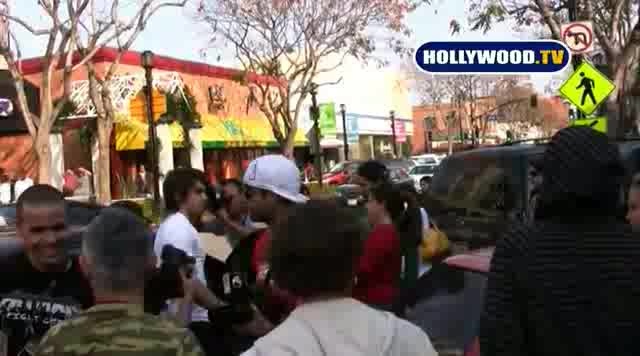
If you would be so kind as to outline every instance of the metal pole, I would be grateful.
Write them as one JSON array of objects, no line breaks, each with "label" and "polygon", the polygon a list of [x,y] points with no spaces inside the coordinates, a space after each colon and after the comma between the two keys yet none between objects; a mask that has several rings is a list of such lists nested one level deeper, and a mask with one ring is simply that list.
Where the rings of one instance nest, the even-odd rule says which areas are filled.
[{"label": "metal pole", "polygon": [[342,104],[341,103],[340,107],[342,119],[343,131],[343,135],[344,155],[344,160],[347,161],[349,160],[348,155],[349,157],[349,148],[347,136],[346,114],[345,106],[346,105]]},{"label": "metal pole", "polygon": [[311,111],[312,109],[312,117],[314,124],[313,128],[316,142],[318,143],[318,149],[315,155],[314,160],[319,186],[322,187],[323,185],[322,162],[321,154],[322,150],[320,143],[321,139],[321,135],[319,125],[319,108],[317,104],[317,85],[312,82],[310,91],[312,103]]},{"label": "metal pole", "polygon": [[392,145],[395,158],[398,158],[397,146],[396,139],[395,118],[395,111],[391,109],[390,114],[391,123],[392,135],[392,141],[393,139]]},{"label": "metal pole", "polygon": [[152,169],[153,181],[153,207],[155,215],[159,213],[160,205],[159,169],[158,160],[158,154],[156,129],[154,120],[153,103],[153,88],[152,67],[145,67],[146,86],[145,87],[146,106],[148,127],[148,138]]},{"label": "metal pole", "polygon": [[[577,21],[577,0],[568,0],[568,9],[569,21],[572,22]],[[572,57],[572,64],[575,72],[582,60],[581,55],[573,54]],[[580,110],[576,110],[576,119],[581,119],[586,117]]]}]

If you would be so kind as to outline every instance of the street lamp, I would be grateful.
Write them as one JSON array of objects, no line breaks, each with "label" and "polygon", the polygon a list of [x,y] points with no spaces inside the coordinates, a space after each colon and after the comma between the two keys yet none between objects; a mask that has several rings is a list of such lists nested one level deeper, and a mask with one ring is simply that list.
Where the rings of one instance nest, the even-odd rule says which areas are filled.
[{"label": "street lamp", "polygon": [[345,104],[340,104],[340,109],[342,118],[343,132],[344,157],[344,161],[348,161],[349,149],[347,135],[346,114],[346,108]]},{"label": "street lamp", "polygon": [[151,159],[153,182],[153,206],[155,214],[159,213],[160,203],[159,173],[157,140],[156,129],[154,121],[153,102],[153,79],[152,75],[154,55],[152,51],[144,51],[141,55],[141,64],[145,71],[146,84],[145,89],[146,109],[148,128],[148,141]]},{"label": "street lamp", "polygon": [[392,135],[393,144],[392,142],[394,155],[397,159],[398,156],[396,140],[396,136],[395,119],[395,111],[391,109],[390,114],[391,123]]}]

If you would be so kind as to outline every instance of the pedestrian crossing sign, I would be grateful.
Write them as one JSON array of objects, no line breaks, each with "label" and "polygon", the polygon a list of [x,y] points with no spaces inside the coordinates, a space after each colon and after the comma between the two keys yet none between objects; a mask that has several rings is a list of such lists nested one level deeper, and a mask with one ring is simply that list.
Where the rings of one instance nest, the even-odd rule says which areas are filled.
[{"label": "pedestrian crossing sign", "polygon": [[611,94],[615,88],[615,84],[608,78],[587,61],[583,61],[562,85],[559,90],[560,94],[574,105],[587,116],[592,114],[607,98]]},{"label": "pedestrian crossing sign", "polygon": [[592,118],[570,120],[570,126],[586,126],[590,127],[595,130],[607,134],[607,117],[594,117]]}]

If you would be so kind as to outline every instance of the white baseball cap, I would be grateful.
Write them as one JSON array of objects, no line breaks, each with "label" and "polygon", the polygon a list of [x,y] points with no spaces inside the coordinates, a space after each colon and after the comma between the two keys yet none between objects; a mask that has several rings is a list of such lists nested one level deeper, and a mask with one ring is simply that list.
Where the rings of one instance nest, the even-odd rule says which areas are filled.
[{"label": "white baseball cap", "polygon": [[308,199],[306,196],[300,193],[301,182],[300,181],[300,171],[293,162],[282,155],[266,155],[253,160],[249,165],[243,177],[243,183],[247,186],[268,191],[294,203],[305,203]]}]

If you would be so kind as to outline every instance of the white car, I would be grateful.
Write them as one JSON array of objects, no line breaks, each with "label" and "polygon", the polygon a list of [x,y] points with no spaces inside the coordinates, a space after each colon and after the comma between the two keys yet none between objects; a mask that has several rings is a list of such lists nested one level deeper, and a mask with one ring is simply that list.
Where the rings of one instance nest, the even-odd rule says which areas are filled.
[{"label": "white car", "polygon": [[414,180],[416,190],[423,192],[427,189],[438,165],[436,164],[424,164],[413,167],[409,172],[410,177]]},{"label": "white car", "polygon": [[437,165],[442,161],[441,157],[435,154],[423,154],[425,155],[414,156],[410,159],[417,165]]}]

